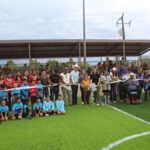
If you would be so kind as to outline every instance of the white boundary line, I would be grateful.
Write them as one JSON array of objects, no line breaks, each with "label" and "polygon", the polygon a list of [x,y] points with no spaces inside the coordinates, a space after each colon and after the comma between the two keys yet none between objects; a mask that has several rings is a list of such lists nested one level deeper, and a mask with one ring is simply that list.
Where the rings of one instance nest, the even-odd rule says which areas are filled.
[{"label": "white boundary line", "polygon": [[150,125],[150,122],[144,120],[140,118],[130,114],[122,110],[115,107],[111,106],[107,104],[106,106],[107,106],[122,113],[127,115],[133,118],[145,123],[149,125]]},{"label": "white boundary line", "polygon": [[[149,135],[150,133],[150,131],[142,133],[129,136],[119,140],[115,142],[110,144],[106,147],[105,147],[100,150],[109,150],[114,147],[126,141],[128,141],[132,139],[146,135]],[[144,120],[135,116],[128,113],[122,110],[112,106],[108,105],[105,105],[115,110],[127,115],[142,122],[147,124],[150,125],[150,122]]]},{"label": "white boundary line", "polygon": [[145,135],[149,135],[150,133],[150,131],[142,133],[129,136],[119,140],[115,142],[110,144],[106,147],[105,147],[100,150],[109,150],[114,147],[120,144],[135,138],[140,137]]}]

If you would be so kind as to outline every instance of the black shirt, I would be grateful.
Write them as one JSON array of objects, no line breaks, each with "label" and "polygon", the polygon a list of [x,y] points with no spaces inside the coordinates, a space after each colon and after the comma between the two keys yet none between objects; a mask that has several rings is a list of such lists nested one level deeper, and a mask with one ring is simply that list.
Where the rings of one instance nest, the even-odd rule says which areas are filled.
[{"label": "black shirt", "polygon": [[60,76],[58,75],[53,74],[48,78],[52,81],[51,82],[59,84],[60,78]]},{"label": "black shirt", "polygon": [[97,86],[100,76],[97,72],[97,74],[92,74],[90,77],[90,78],[92,81],[93,84],[94,82]]}]

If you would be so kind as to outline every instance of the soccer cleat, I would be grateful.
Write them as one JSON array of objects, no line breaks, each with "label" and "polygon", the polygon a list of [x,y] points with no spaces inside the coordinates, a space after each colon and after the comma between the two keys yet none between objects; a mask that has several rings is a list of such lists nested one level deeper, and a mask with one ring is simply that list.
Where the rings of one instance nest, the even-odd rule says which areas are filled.
[{"label": "soccer cleat", "polygon": [[45,114],[46,117],[50,116],[48,115],[50,114]]},{"label": "soccer cleat", "polygon": [[30,116],[25,117],[28,118],[30,120],[33,118]]}]

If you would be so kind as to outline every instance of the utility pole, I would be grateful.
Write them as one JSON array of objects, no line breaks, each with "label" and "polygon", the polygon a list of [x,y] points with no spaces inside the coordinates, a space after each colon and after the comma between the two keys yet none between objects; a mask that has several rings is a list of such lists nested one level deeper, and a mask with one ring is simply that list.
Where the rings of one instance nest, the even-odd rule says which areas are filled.
[{"label": "utility pole", "polygon": [[85,18],[85,0],[83,0],[83,42],[84,56],[84,68],[86,71],[86,59],[87,55],[86,46],[86,31]]},{"label": "utility pole", "polygon": [[125,42],[125,29],[124,25],[127,24],[128,24],[130,28],[131,23],[131,19],[128,23],[124,23],[124,13],[122,13],[122,16],[118,19],[116,23],[117,26],[117,28],[120,23],[122,26],[122,32],[121,36],[122,34],[123,46],[123,62],[125,66],[126,63],[126,55]]}]

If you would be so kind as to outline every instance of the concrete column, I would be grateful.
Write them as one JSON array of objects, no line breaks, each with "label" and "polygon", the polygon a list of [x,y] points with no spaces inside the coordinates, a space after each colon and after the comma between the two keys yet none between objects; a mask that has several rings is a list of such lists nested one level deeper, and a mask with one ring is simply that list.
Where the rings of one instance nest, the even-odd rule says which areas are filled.
[{"label": "concrete column", "polygon": [[29,42],[28,46],[29,56],[29,71],[31,74],[32,66],[32,62],[31,49],[31,44]]}]

